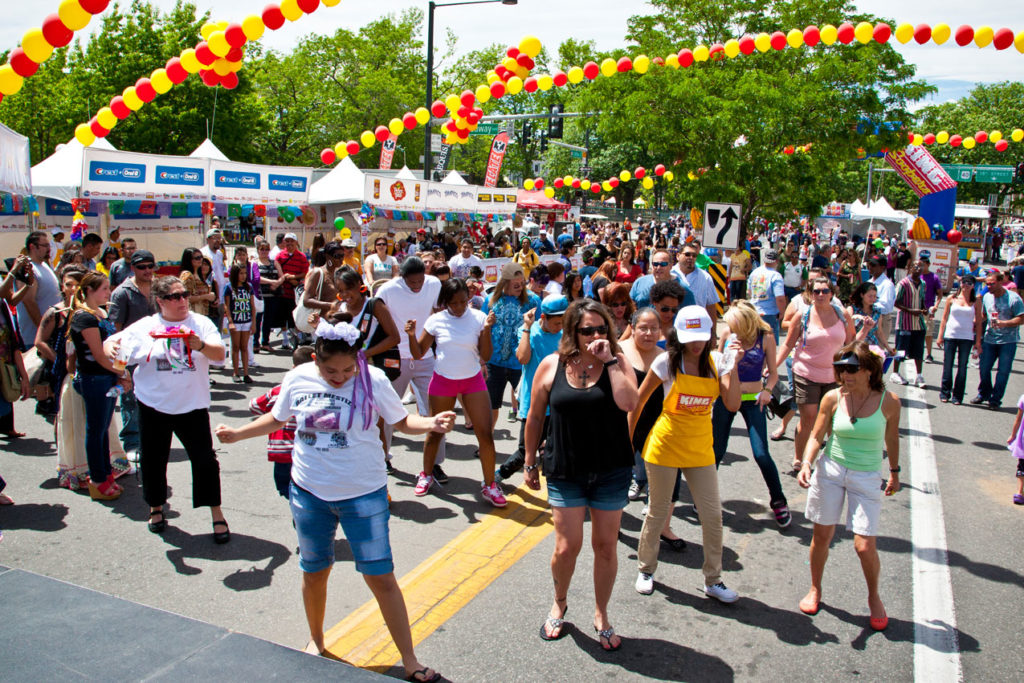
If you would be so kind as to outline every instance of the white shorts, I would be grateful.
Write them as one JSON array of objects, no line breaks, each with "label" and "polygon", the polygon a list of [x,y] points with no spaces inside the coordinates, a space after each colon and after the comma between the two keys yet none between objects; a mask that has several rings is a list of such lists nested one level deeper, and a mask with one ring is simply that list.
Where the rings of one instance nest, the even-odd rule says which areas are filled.
[{"label": "white shorts", "polygon": [[817,460],[817,466],[812,476],[805,513],[806,518],[813,523],[828,526],[840,524],[844,499],[848,497],[847,506],[846,527],[857,535],[873,537],[877,535],[883,492],[881,488],[881,457],[879,470],[870,472],[851,470],[823,455]]},{"label": "white shorts", "polygon": [[250,321],[249,323],[235,323],[233,332],[250,332],[252,324]]}]

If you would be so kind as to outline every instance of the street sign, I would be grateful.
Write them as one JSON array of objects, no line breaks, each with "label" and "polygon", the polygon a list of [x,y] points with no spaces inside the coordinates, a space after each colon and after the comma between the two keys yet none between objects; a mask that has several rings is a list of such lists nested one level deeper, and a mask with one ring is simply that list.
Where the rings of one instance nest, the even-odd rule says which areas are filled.
[{"label": "street sign", "polygon": [[483,122],[478,124],[477,128],[471,131],[469,135],[497,135],[501,130],[501,124],[498,122]]},{"label": "street sign", "polygon": [[703,246],[708,247],[728,249],[738,249],[741,231],[741,224],[742,206],[737,204],[713,203],[709,202],[705,204],[704,215]]},{"label": "street sign", "polygon": [[443,143],[442,135],[438,134],[431,134],[431,151],[436,152],[440,151]]},{"label": "street sign", "polygon": [[975,166],[975,182],[1000,183],[1012,183],[1014,174],[1014,166]]},{"label": "street sign", "polygon": [[957,182],[972,182],[974,171],[974,167],[969,165],[949,164],[942,164],[943,169]]},{"label": "street sign", "polygon": [[577,150],[573,149],[575,150],[570,150],[571,154],[571,158],[578,159],[582,159],[583,157],[583,151],[581,150]]}]

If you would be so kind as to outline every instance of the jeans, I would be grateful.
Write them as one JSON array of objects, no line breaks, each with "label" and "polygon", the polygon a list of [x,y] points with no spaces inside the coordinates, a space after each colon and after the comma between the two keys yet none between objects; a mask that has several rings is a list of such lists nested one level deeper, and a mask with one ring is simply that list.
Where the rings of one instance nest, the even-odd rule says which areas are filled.
[{"label": "jeans", "polygon": [[[946,339],[944,344],[943,370],[940,388],[940,398],[947,399],[952,398],[959,402],[964,400],[967,370],[970,354],[974,344],[974,340]],[[955,382],[953,378],[953,372],[954,358],[957,366]]]},{"label": "jeans", "polygon": [[772,329],[776,345],[779,342],[780,328],[779,314],[761,314],[762,320],[769,324]]},{"label": "jeans", "polygon": [[800,287],[794,287],[784,286],[784,290],[787,301],[791,301],[795,297],[799,295],[804,289]]},{"label": "jeans", "polygon": [[85,446],[90,478],[94,484],[99,485],[106,481],[112,472],[110,461],[108,432],[117,398],[106,396],[107,392],[117,383],[117,378],[112,372],[97,375],[77,374],[73,381],[73,387],[84,399],[86,424],[85,435]]},{"label": "jeans", "polygon": [[[742,401],[739,412],[743,417],[747,426],[753,457],[761,472],[769,491],[771,504],[787,503],[781,484],[778,470],[768,450],[766,416],[755,400]],[[727,448],[731,427],[736,414],[726,409],[720,397],[714,404],[712,424],[716,467],[721,463]]]},{"label": "jeans", "polygon": [[[997,407],[1001,404],[1006,388],[1016,351],[1016,343],[995,344],[983,341],[980,358],[980,382],[978,388],[978,396],[982,401]],[[992,384],[991,373],[998,358],[998,368],[994,385]]]},{"label": "jeans", "polygon": [[[125,451],[138,451],[141,445],[139,429],[139,415],[137,402],[133,389],[125,392],[121,395],[120,406],[120,411],[122,427],[119,433],[119,438]],[[136,366],[132,366],[128,368],[129,373],[133,374]]]},{"label": "jeans", "polygon": [[288,462],[275,462],[273,465],[273,475],[276,489],[282,497],[289,498],[289,488],[291,480],[291,473],[292,463]]}]

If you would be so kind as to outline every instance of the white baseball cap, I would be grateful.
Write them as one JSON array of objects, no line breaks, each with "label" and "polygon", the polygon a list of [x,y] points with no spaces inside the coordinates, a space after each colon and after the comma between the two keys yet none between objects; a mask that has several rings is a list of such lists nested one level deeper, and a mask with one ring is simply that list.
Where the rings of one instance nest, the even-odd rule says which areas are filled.
[{"label": "white baseball cap", "polygon": [[712,328],[712,321],[707,311],[703,306],[692,305],[680,309],[676,315],[674,323],[678,341],[682,344],[700,341],[707,341],[711,338]]}]

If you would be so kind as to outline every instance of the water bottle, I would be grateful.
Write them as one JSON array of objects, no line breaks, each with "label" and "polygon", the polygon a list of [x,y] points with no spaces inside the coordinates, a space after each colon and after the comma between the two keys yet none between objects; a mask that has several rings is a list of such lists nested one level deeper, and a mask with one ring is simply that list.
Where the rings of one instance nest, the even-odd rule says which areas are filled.
[{"label": "water bottle", "polygon": [[124,391],[123,387],[119,384],[114,385],[107,393],[106,391],[106,396],[112,398],[116,398],[121,395]]}]

